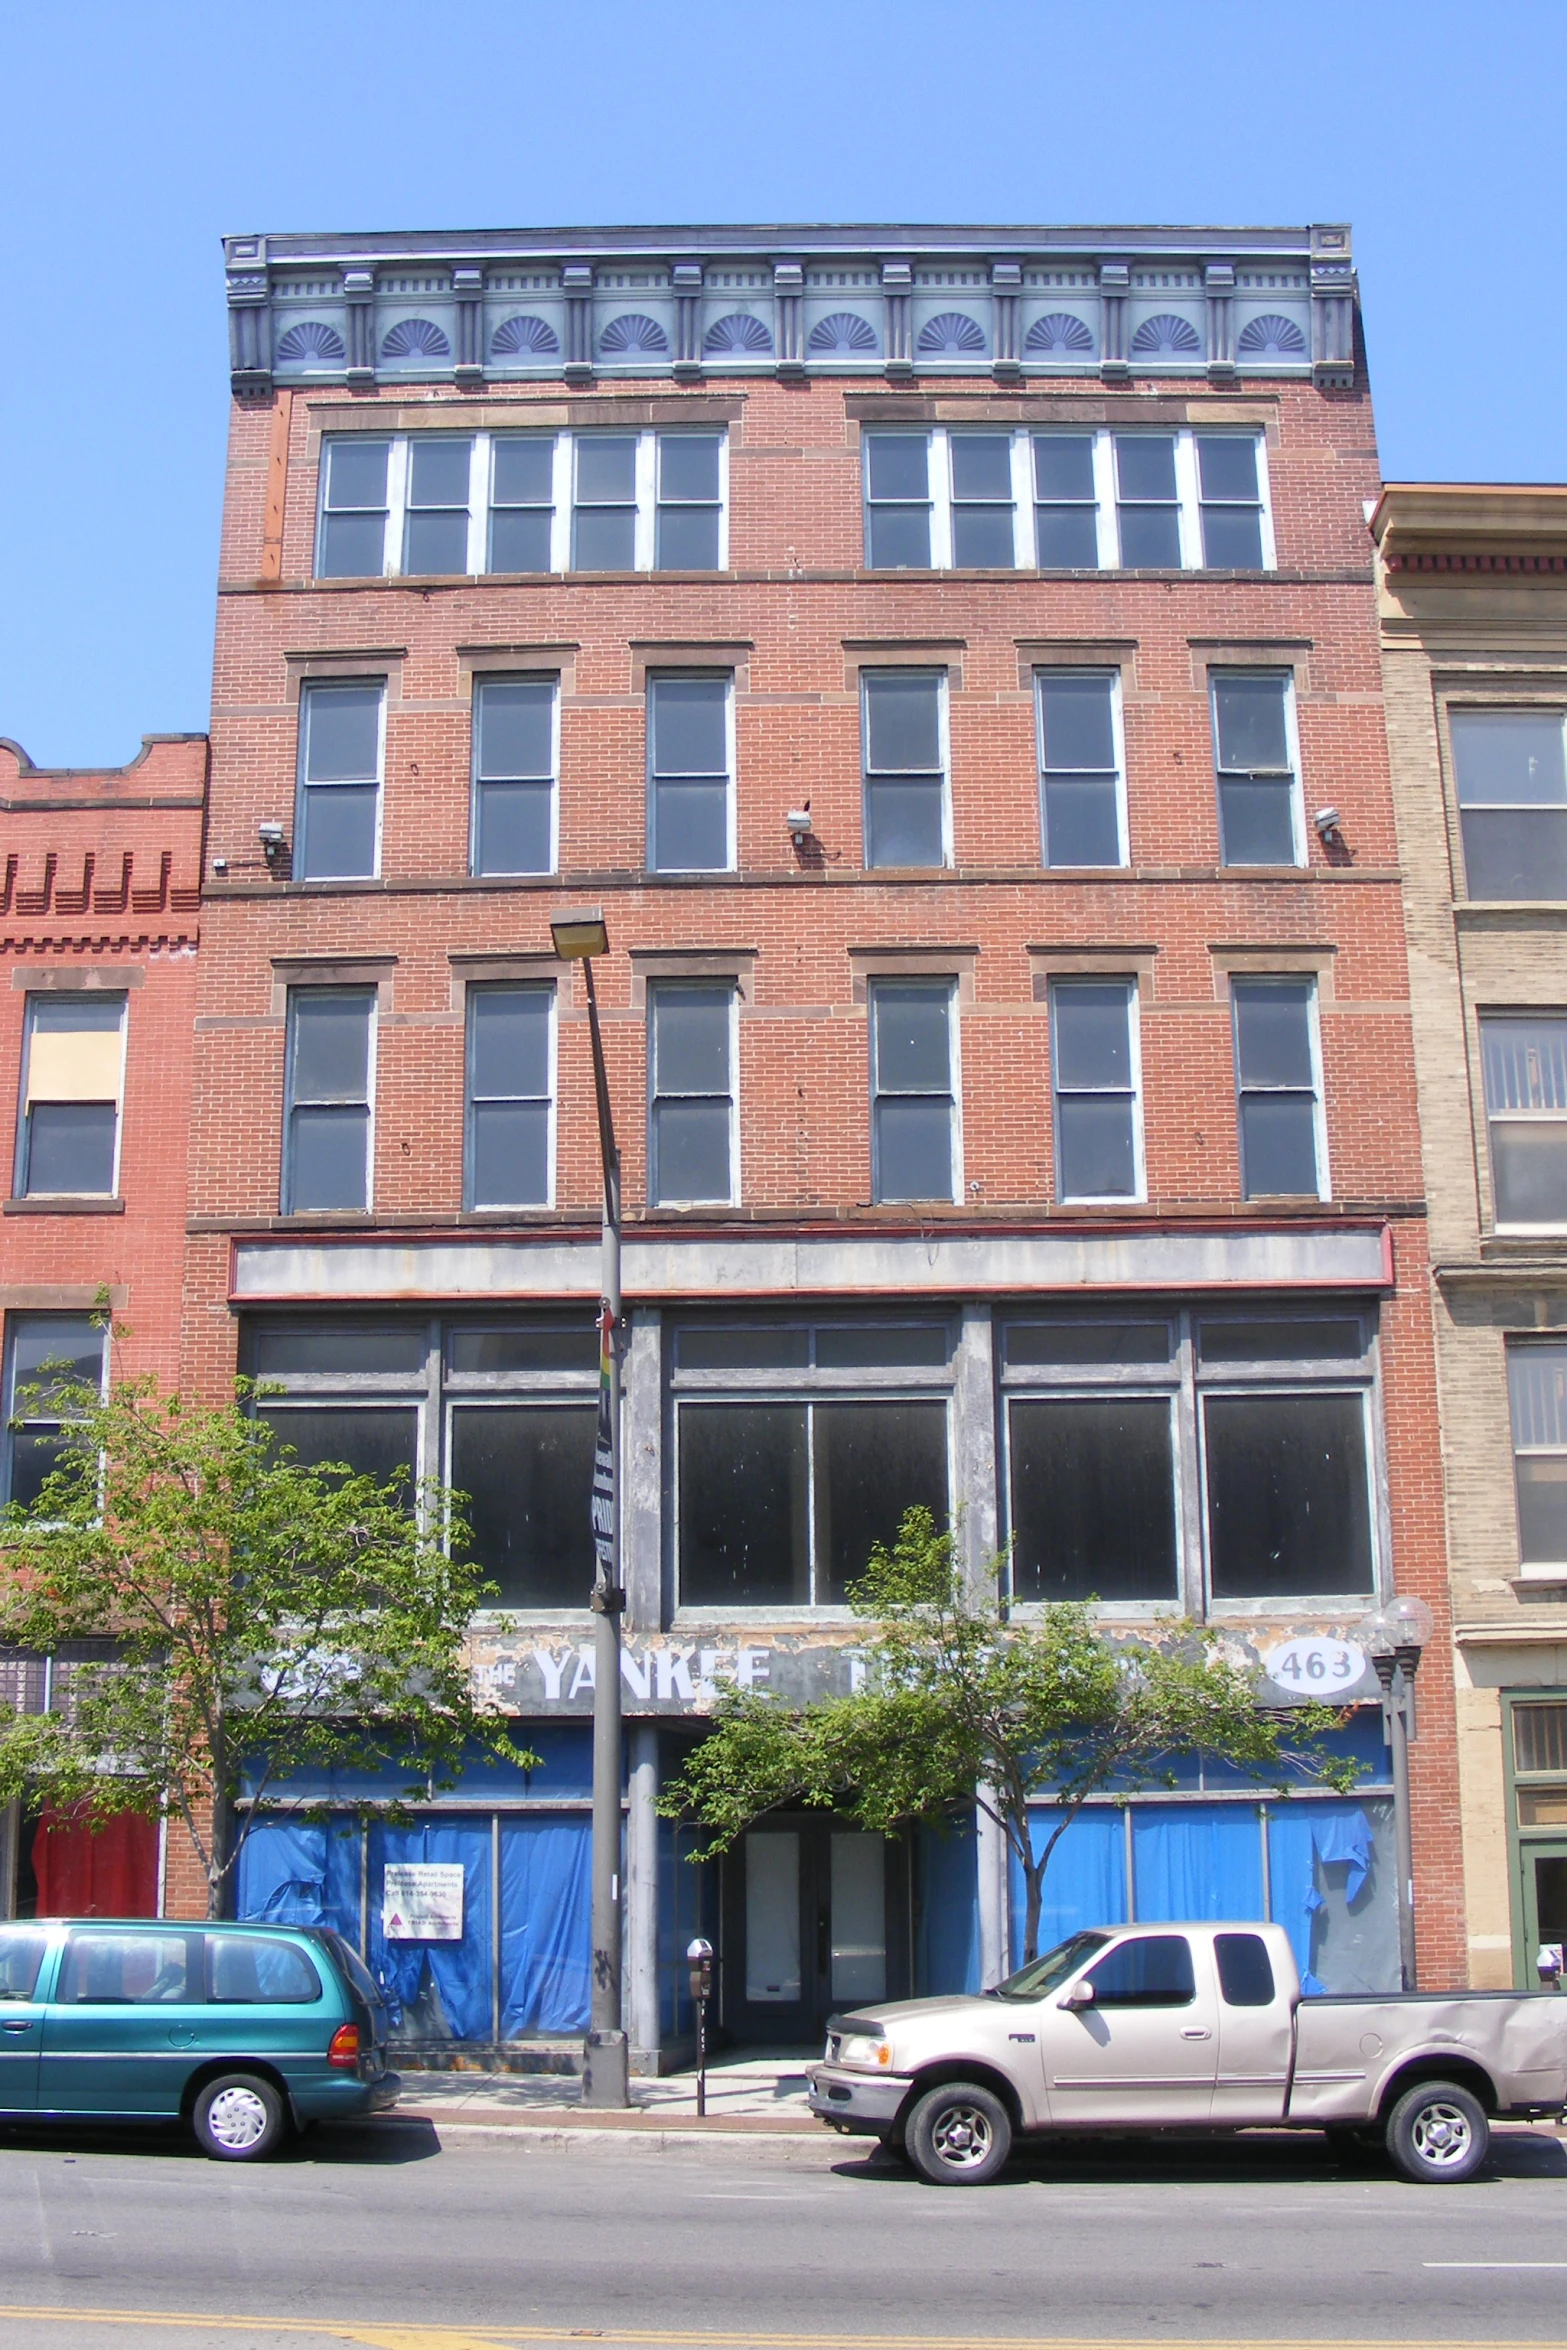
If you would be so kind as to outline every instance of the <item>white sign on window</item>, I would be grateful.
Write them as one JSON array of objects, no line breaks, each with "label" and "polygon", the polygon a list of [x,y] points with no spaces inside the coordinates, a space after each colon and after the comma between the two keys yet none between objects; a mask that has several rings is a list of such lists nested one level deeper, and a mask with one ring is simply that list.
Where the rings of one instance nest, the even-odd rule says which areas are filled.
[{"label": "white sign on window", "polygon": [[388,1863],[384,1869],[382,1931],[387,1941],[461,1941],[463,1933],[464,1873],[462,1864],[422,1863]]}]

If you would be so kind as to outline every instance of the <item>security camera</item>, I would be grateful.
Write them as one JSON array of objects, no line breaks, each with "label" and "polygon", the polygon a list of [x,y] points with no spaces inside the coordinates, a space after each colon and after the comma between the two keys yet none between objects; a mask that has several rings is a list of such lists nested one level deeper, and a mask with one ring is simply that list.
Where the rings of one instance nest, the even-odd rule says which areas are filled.
[{"label": "security camera", "polygon": [[785,824],[797,846],[803,843],[810,835],[812,828],[809,800],[802,807],[785,812]]},{"label": "security camera", "polygon": [[1340,812],[1337,807],[1328,806],[1315,811],[1313,818],[1313,825],[1324,842],[1339,836],[1341,825]]}]

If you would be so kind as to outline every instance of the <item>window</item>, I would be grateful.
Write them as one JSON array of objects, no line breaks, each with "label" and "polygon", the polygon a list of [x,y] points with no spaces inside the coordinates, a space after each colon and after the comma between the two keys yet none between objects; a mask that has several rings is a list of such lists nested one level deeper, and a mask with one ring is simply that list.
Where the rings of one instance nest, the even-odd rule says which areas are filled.
[{"label": "window", "polygon": [[1128,979],[1054,981],[1051,992],[1057,1191],[1063,1201],[1142,1197],[1141,1144],[1135,1028],[1136,983]]},{"label": "window", "polygon": [[864,432],[864,549],[866,566],[879,569],[996,568],[1036,565],[1041,569],[1168,568],[1265,569],[1274,562],[1261,437],[1254,432],[1046,431],[986,429],[940,425],[929,429],[877,428]]},{"label": "window", "polygon": [[1197,1994],[1190,1944],[1185,1936],[1161,1934],[1119,1944],[1091,1966],[1096,2007],[1180,2007],[1191,2003]]},{"label": "window", "polygon": [[207,1994],[210,2003],[226,2005],[312,2004],[320,2000],[323,1987],[313,1962],[302,1949],[284,1942],[237,1934],[210,1934],[206,1936]]},{"label": "window", "polygon": [[1127,862],[1125,807],[1119,740],[1118,675],[1114,672],[1076,673],[1051,669],[1037,673],[1043,858],[1046,867],[1119,866]]},{"label": "window", "polygon": [[1334,1593],[1370,1593],[1373,1579],[1364,1404],[1360,1394],[1209,1395],[1204,1398],[1205,1465],[1208,1501],[1211,1587],[1215,1599],[1305,1598]]},{"label": "window", "polygon": [[105,1333],[100,1323],[88,1315],[25,1314],[8,1316],[4,1440],[6,1500],[26,1510],[36,1506],[44,1482],[61,1459],[64,1389],[83,1388],[101,1392],[105,1365]]},{"label": "window", "polygon": [[650,1102],[649,1197],[657,1205],[731,1201],[735,1196],[734,1168],[735,1140],[734,1035],[737,992],[733,983],[706,984],[659,984],[649,989],[650,1028],[649,1081]]},{"label": "window", "polygon": [[323,439],[316,572],[317,577],[421,576],[582,570],[717,569],[725,559],[725,434],[720,430],[482,433],[460,437],[424,432],[375,440],[343,433]]},{"label": "window", "polygon": [[675,872],[732,869],[734,861],[732,722],[732,681],[729,677],[683,675],[650,678],[648,685],[649,870]]},{"label": "window", "polygon": [[269,1399],[257,1415],[269,1424],[279,1442],[289,1447],[301,1467],[343,1467],[352,1475],[369,1477],[382,1484],[400,1476],[411,1481],[416,1473],[418,1423],[412,1410],[320,1404],[305,1407],[276,1403]]},{"label": "window", "polygon": [[1285,673],[1214,673],[1211,680],[1222,863],[1229,865],[1299,865],[1305,862],[1291,735],[1291,681]]},{"label": "window", "polygon": [[372,1050],[376,995],[373,988],[317,989],[290,992],[283,1198],[283,1213],[365,1210],[369,1204]]},{"label": "window", "polygon": [[873,982],[870,999],[873,1195],[878,1202],[955,1199],[956,1193],[956,1097],[952,982]]},{"label": "window", "polygon": [[1567,900],[1567,758],[1564,754],[1564,715],[1557,710],[1450,710],[1449,719],[1468,892],[1472,898],[1499,900]]},{"label": "window", "polygon": [[109,1196],[115,1192],[126,1000],[123,995],[75,992],[30,993],[26,999],[22,1109],[16,1187],[19,1195]]},{"label": "window", "polygon": [[1222,2001],[1228,2006],[1263,2007],[1272,2004],[1275,1996],[1275,1983],[1267,1946],[1261,1936],[1247,1933],[1219,1933],[1214,1940]]},{"label": "window", "polygon": [[380,788],[382,766],[385,688],[382,682],[331,683],[311,681],[301,693],[299,776],[293,876],[303,880],[373,878],[378,868]]},{"label": "window", "polygon": [[1508,1374],[1517,1504],[1519,1555],[1524,1572],[1567,1568],[1567,1344],[1527,1343],[1508,1348]]},{"label": "window", "polygon": [[939,867],[950,863],[950,819],[945,748],[945,674],[911,670],[866,674],[862,680],[864,752],[864,834],[866,867]]},{"label": "window", "polygon": [[551,677],[519,679],[482,678],[475,686],[473,729],[472,871],[481,875],[545,874],[554,871],[558,700],[558,683]]},{"label": "window", "polygon": [[1174,1601],[1178,1594],[1172,1411],[1167,1398],[1119,1396],[1012,1402],[1009,1415],[1013,1596],[1018,1600]]},{"label": "window", "polygon": [[34,1996],[43,1958],[49,1946],[48,1933],[33,1926],[0,1925],[0,2002],[30,2002]]},{"label": "window", "polygon": [[1567,1224],[1567,1017],[1484,1017],[1480,1024],[1496,1225],[1505,1228],[1556,1228]]},{"label": "window", "polygon": [[195,1941],[197,1969],[200,1961],[199,1937],[182,1933],[125,1933],[108,1930],[77,1931],[69,1937],[55,1997],[60,2004],[170,2005],[202,2000],[199,1972],[189,1964],[190,1944]]},{"label": "window", "polygon": [[1250,1198],[1275,1195],[1321,1195],[1320,1100],[1315,1029],[1315,983],[1311,979],[1233,979],[1232,999],[1243,1196]]},{"label": "window", "polygon": [[450,1421],[451,1482],[468,1497],[466,1514],[472,1529],[472,1553],[496,1588],[491,1605],[568,1609],[587,1607],[594,1576],[590,1500],[598,1415],[594,1404],[512,1406],[455,1404]]},{"label": "window", "polygon": [[535,1207],[549,1205],[551,1159],[553,988],[536,985],[471,986],[467,998],[467,1207],[472,1208]]}]

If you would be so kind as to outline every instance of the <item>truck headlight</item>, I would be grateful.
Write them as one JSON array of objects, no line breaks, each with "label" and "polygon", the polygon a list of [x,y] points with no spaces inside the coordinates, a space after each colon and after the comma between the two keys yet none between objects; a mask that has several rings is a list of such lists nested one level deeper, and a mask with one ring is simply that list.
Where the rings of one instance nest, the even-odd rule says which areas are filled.
[{"label": "truck headlight", "polygon": [[837,2060],[845,2066],[859,2069],[882,2070],[890,2069],[892,2061],[891,2045],[887,2039],[866,2034],[848,2034],[841,2037]]}]

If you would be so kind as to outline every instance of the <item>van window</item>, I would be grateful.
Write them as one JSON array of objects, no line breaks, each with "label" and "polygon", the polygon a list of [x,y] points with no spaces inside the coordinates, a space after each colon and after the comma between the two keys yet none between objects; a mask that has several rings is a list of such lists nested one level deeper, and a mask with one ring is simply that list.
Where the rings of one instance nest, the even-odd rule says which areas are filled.
[{"label": "van window", "polygon": [[20,1927],[0,1927],[0,2001],[28,2001],[33,1998],[47,1939],[40,1931]]},{"label": "van window", "polygon": [[1097,2007],[1169,2007],[1187,2004],[1195,1998],[1195,1978],[1189,1941],[1182,1935],[1153,1936],[1121,1944],[1090,1969]]},{"label": "van window", "polygon": [[217,2004],[307,2004],[319,2000],[323,1992],[319,1976],[310,1958],[294,1944],[251,1936],[207,1935],[207,1998]]},{"label": "van window", "polygon": [[1271,2004],[1275,1995],[1274,1977],[1266,1945],[1260,1936],[1248,1933],[1221,1933],[1214,1939],[1222,1999],[1225,2004],[1240,2007],[1261,2007]]},{"label": "van window", "polygon": [[85,1930],[70,1936],[57,1997],[61,2004],[165,2004],[201,2000],[200,1988],[190,1988],[186,1934],[124,1933]]}]

